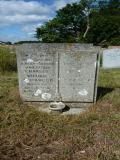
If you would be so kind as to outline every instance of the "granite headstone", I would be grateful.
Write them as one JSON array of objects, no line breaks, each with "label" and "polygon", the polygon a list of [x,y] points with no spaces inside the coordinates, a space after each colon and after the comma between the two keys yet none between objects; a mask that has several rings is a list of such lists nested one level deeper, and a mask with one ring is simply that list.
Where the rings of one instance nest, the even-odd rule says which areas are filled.
[{"label": "granite headstone", "polygon": [[98,73],[98,65],[99,49],[91,44],[83,44],[51,43],[53,44],[47,43],[35,43],[31,44],[24,44],[17,46],[17,60],[19,79],[19,84],[20,94],[24,101],[49,102],[59,100],[66,102],[94,103],[96,98],[97,77]]},{"label": "granite headstone", "polygon": [[103,51],[103,68],[120,68],[120,48],[114,48],[110,49],[107,49]]}]

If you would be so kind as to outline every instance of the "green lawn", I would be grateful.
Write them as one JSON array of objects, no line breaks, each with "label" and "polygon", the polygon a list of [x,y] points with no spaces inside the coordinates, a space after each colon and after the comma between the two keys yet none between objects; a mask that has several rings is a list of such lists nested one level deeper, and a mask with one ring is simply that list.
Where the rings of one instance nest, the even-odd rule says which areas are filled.
[{"label": "green lawn", "polygon": [[85,113],[78,115],[69,115],[65,116],[57,115],[51,115],[37,111],[36,109],[24,104],[19,96],[17,74],[15,73],[6,73],[3,75],[0,74],[0,126],[0,159],[3,160],[69,160],[120,160],[120,69],[115,69],[111,70],[100,70],[99,78],[98,99],[97,103],[94,107],[90,107]]}]

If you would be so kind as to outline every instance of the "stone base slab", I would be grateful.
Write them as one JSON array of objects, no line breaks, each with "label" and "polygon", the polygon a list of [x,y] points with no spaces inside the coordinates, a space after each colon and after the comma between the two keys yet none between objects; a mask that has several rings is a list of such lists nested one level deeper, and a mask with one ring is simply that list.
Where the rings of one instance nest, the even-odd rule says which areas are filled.
[{"label": "stone base slab", "polygon": [[53,114],[58,114],[65,115],[70,114],[68,115],[72,114],[70,115],[74,114],[78,114],[82,113],[88,109],[89,107],[95,105],[92,103],[65,103],[66,106],[65,109],[64,108],[62,112],[56,111],[51,111],[49,108],[50,103],[46,102],[23,102],[28,105],[36,108],[40,111]]}]

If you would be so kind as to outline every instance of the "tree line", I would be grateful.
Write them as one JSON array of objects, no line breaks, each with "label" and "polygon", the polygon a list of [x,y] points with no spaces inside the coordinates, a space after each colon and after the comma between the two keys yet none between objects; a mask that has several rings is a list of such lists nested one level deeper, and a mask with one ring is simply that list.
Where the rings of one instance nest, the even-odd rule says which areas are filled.
[{"label": "tree line", "polygon": [[45,23],[40,27],[37,28],[35,37],[41,42],[50,43],[54,42],[59,43],[67,42],[72,43],[92,43],[96,45],[120,45],[120,0],[80,0],[80,2],[78,3],[67,4],[65,7],[57,11],[56,12],[56,16],[51,20]]}]

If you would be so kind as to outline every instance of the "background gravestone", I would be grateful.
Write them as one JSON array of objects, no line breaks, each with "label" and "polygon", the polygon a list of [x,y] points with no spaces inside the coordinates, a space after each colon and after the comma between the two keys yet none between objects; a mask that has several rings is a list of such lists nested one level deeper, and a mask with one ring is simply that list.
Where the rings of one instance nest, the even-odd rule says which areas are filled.
[{"label": "background gravestone", "polygon": [[103,51],[103,68],[119,68],[120,66],[120,48],[113,48],[111,49],[107,49]]},{"label": "background gravestone", "polygon": [[50,44],[36,43],[38,44],[25,44],[17,46],[17,59],[19,78],[19,82],[20,94],[24,101],[39,101],[37,102],[46,101],[56,101],[58,97],[64,102],[70,102],[91,103],[95,102],[96,96],[97,77],[98,67],[98,56],[99,52],[98,48],[94,48],[92,44],[63,44],[65,43],[57,44],[54,43]]}]

